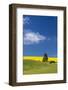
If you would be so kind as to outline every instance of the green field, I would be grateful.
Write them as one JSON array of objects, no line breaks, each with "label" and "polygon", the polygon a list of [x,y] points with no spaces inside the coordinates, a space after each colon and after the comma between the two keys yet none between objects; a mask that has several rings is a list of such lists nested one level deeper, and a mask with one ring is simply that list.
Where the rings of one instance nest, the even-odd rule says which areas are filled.
[{"label": "green field", "polygon": [[36,61],[32,60],[23,60],[23,73],[24,75],[33,74],[42,74],[53,73],[57,73],[57,62],[53,63],[45,62]]}]

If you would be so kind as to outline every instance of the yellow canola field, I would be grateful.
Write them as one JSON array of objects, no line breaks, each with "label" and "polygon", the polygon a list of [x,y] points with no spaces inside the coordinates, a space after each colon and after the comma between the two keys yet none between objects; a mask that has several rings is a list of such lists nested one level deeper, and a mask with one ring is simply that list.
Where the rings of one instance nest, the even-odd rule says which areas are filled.
[{"label": "yellow canola field", "polygon": [[[43,56],[24,56],[23,59],[25,60],[29,60],[42,61],[43,60]],[[53,61],[57,62],[57,58],[55,57],[50,57],[49,56],[48,61]]]}]

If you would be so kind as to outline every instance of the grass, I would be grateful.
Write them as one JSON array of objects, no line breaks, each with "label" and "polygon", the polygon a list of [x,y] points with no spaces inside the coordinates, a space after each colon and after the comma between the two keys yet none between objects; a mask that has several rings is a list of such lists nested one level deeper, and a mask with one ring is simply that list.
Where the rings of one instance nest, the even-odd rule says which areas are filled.
[{"label": "grass", "polygon": [[39,60],[35,60],[31,59],[33,60],[29,59],[31,60],[26,59],[24,60],[23,61],[23,74],[27,75],[30,74],[42,74],[53,73],[57,73],[57,62],[51,64],[48,62],[40,62]]}]

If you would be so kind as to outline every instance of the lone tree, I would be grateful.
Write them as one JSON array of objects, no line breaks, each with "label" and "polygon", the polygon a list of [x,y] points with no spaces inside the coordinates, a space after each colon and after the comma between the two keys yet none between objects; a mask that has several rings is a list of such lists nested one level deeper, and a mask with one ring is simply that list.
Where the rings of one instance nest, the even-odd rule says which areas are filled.
[{"label": "lone tree", "polygon": [[48,62],[48,56],[45,52],[42,62]]}]

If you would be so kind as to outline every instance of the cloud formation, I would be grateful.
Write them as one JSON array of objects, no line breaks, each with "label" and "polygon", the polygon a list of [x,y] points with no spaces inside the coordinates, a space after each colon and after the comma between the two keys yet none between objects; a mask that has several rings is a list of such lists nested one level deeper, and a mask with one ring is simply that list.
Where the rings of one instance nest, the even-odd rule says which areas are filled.
[{"label": "cloud formation", "polygon": [[41,42],[42,41],[46,40],[46,37],[42,35],[38,32],[33,32],[28,30],[28,32],[27,30],[24,34],[24,44],[28,44],[26,45],[33,44],[37,44]]},{"label": "cloud formation", "polygon": [[30,24],[30,18],[28,17],[24,17],[23,20],[23,24]]}]

